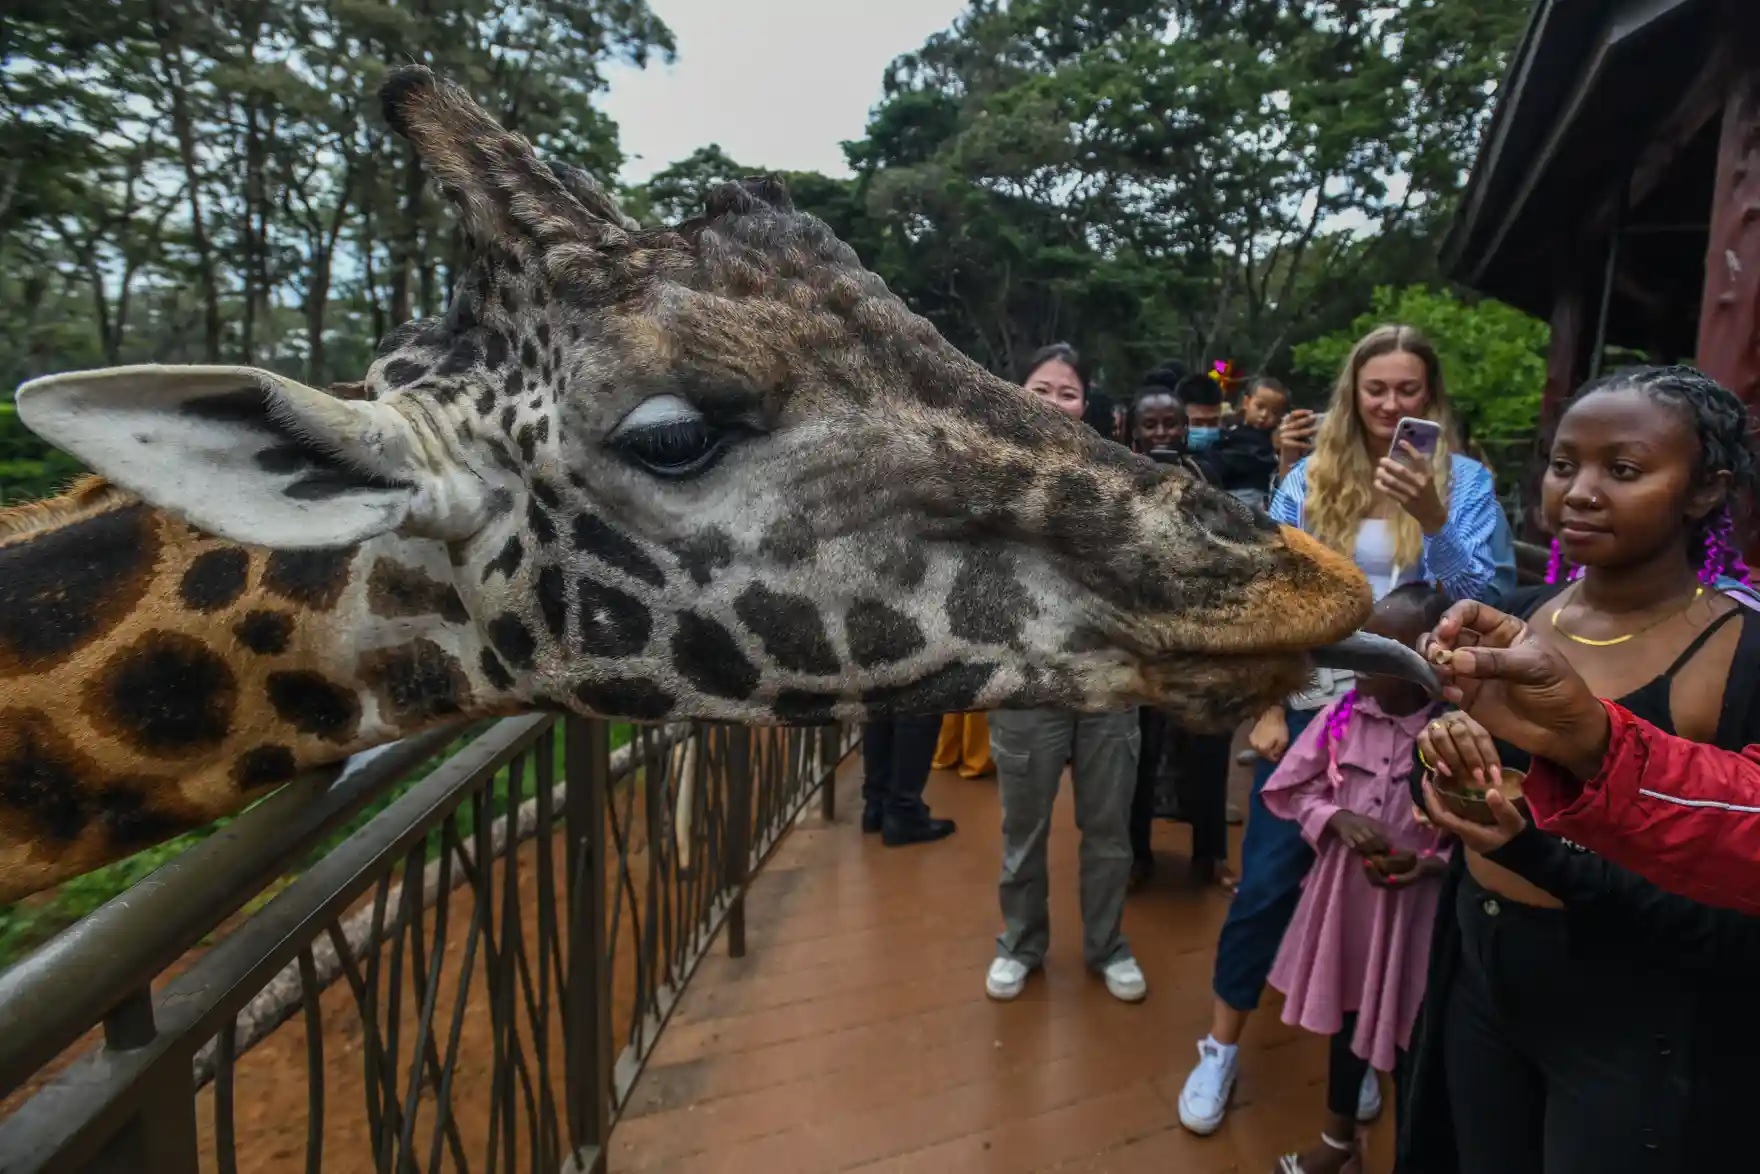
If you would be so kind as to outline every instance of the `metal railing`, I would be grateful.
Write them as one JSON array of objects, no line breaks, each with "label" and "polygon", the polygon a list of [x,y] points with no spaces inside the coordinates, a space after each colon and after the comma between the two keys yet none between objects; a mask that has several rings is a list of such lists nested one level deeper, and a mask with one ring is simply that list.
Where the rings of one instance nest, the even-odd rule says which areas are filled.
[{"label": "metal railing", "polygon": [[[345,769],[285,787],[0,975],[0,1097],[30,1092],[0,1124],[0,1174],[61,1171],[167,1174],[238,1170],[241,1116],[270,1114],[288,1142],[274,1155],[250,1154],[250,1169],[415,1171],[603,1171],[609,1133],[676,1002],[724,921],[730,953],[745,952],[744,888],[816,790],[831,818],[836,765],[853,743],[848,729],[758,730],[705,724],[630,728],[593,720],[534,716],[432,732],[353,759]],[[314,853],[377,797],[413,774],[417,781],[330,851]]]}]

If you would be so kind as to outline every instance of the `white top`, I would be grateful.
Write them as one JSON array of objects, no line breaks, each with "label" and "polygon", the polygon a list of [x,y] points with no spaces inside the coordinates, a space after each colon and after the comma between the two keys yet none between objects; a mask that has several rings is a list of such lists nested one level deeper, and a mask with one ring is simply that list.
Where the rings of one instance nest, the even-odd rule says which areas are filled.
[{"label": "white top", "polygon": [[[1396,544],[1393,528],[1387,519],[1365,519],[1359,525],[1353,559],[1369,581],[1376,602],[1396,587],[1416,578],[1421,570],[1419,565],[1402,568],[1398,566],[1395,557]],[[1312,710],[1328,705],[1353,687],[1355,675],[1347,671],[1321,668],[1316,670],[1314,686],[1288,699],[1291,707],[1298,710]]]}]

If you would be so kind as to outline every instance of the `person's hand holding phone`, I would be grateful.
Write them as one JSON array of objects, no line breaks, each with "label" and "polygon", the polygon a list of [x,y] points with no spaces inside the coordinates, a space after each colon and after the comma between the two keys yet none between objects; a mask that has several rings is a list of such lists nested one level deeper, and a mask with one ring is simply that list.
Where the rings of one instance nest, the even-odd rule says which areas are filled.
[{"label": "person's hand holding phone", "polygon": [[1299,460],[1312,451],[1322,416],[1308,409],[1294,409],[1288,413],[1278,425],[1273,439],[1280,458],[1280,473],[1285,473]]},{"label": "person's hand holding phone", "polygon": [[1419,523],[1426,536],[1434,536],[1445,526],[1448,518],[1447,507],[1441,500],[1436,484],[1433,461],[1413,443],[1413,438],[1433,440],[1429,448],[1434,451],[1433,437],[1412,429],[1410,420],[1402,420],[1395,434],[1389,454],[1379,461],[1374,480],[1376,489],[1392,498]]}]

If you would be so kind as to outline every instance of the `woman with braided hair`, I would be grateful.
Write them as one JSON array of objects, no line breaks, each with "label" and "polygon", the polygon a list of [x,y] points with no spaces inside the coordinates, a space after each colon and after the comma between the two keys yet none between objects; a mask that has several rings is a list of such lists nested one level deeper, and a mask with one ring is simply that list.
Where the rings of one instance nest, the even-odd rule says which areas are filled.
[{"label": "woman with braided hair", "polygon": [[[1400,1148],[1401,1174],[1670,1174],[1752,1167],[1748,1112],[1760,1048],[1760,919],[1680,896],[1561,836],[1547,770],[1537,768],[1528,801],[1550,830],[1532,826],[1513,801],[1487,796],[1491,824],[1471,824],[1438,797],[1438,787],[1518,788],[1531,764],[1527,752],[1493,738],[1468,711],[1434,721],[1417,739],[1425,771],[1412,792],[1420,813],[1463,843],[1442,894]],[[1734,752],[1760,741],[1760,612],[1717,588],[1729,568],[1738,511],[1757,485],[1746,410],[1733,394],[1691,367],[1647,367],[1618,372],[1582,388],[1559,421],[1542,487],[1542,513],[1562,553],[1583,574],[1515,593],[1500,605],[1537,651],[1567,663],[1589,690],[1661,733]],[[1505,731],[1524,730],[1547,718],[1539,711],[1503,722]]]}]

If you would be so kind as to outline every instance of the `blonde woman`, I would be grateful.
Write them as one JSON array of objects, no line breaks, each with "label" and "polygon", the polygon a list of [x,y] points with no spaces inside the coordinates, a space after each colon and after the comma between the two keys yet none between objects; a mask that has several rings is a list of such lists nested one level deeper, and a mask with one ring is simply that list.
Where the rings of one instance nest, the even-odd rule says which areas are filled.
[{"label": "blonde woman", "polygon": [[[1345,361],[1324,416],[1292,411],[1279,430],[1286,461],[1295,458],[1268,511],[1275,521],[1300,527],[1340,552],[1354,556],[1378,600],[1399,585],[1420,580],[1436,582],[1454,599],[1490,597],[1498,572],[1492,546],[1501,513],[1487,468],[1458,452],[1458,434],[1436,350],[1420,332],[1410,326],[1384,325],[1361,338]],[[1258,1000],[1315,853],[1298,826],[1268,814],[1260,793],[1275,764],[1318,712],[1352,688],[1350,676],[1321,670],[1314,688],[1261,715],[1248,740],[1261,757],[1250,795],[1241,880],[1220,936],[1213,976],[1213,1016],[1210,1034],[1199,1044],[1200,1060],[1181,1093],[1180,1120],[1191,1131],[1208,1135],[1221,1125],[1236,1079],[1237,1042]],[[1433,460],[1425,461],[1408,444],[1394,450],[1396,425],[1406,416],[1440,423],[1441,435]],[[1365,1122],[1379,1114],[1380,1083],[1371,1069],[1362,1086],[1358,1115]]]}]

